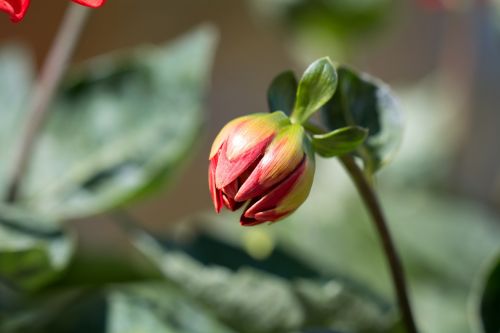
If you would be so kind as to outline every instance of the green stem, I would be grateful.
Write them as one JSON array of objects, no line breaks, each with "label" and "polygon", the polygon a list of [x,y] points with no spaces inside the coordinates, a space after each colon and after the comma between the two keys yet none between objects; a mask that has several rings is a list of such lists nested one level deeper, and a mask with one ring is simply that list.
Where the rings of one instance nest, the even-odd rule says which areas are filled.
[{"label": "green stem", "polygon": [[362,198],[364,203],[370,214],[373,222],[377,230],[384,249],[385,255],[389,265],[394,287],[402,317],[408,333],[416,333],[418,332],[409,300],[406,282],[402,264],[393,241],[384,215],[378,199],[373,189],[362,171],[355,162],[352,156],[345,155],[339,158],[355,184],[358,191]]},{"label": "green stem", "polygon": [[43,125],[47,117],[49,107],[76,47],[78,40],[87,20],[90,10],[86,7],[70,3],[68,7],[55,39],[34,88],[32,98],[28,107],[29,109],[28,123],[21,141],[17,156],[15,156],[11,177],[10,177],[5,200],[8,202],[15,202],[18,196],[22,180],[27,170],[39,132]]}]

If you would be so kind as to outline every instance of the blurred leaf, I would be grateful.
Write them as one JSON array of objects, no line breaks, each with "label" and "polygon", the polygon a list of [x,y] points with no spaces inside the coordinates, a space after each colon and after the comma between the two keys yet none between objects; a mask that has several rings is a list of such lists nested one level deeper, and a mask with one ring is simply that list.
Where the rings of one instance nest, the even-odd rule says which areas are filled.
[{"label": "blurred leaf", "polygon": [[[476,276],[486,259],[499,250],[500,230],[497,226],[498,220],[491,214],[486,213],[483,207],[461,200],[439,196],[434,193],[411,187],[406,190],[382,188],[382,203],[389,218],[390,227],[402,256],[408,277],[419,324],[423,332],[458,333],[469,333],[467,307],[469,294]],[[334,179],[321,178],[325,184],[312,194],[305,206],[283,225],[277,224],[272,230],[280,234],[279,239],[287,244],[287,248],[303,258],[308,258],[308,262],[315,267],[347,276],[386,296],[392,295],[390,281],[379,241],[356,194],[347,190],[338,179],[342,171],[338,170]],[[344,199],[328,190],[328,186],[344,193]],[[324,171],[332,172],[331,162]],[[314,228],[305,222],[315,220]]]},{"label": "blurred leaf", "polygon": [[101,213],[148,193],[171,178],[181,162],[190,154],[193,144],[198,137],[203,116],[201,111],[214,50],[215,34],[211,27],[203,27],[164,47],[149,47],[120,55],[100,57],[82,68],[67,80],[38,143],[36,153],[19,204],[36,213],[66,219]]},{"label": "blurred leaf", "polygon": [[268,98],[268,104],[270,112],[281,111],[285,112],[289,117],[292,112],[294,107],[298,84],[294,74],[292,71],[285,71],[274,78],[268,90],[267,96]]},{"label": "blurred leaf", "polygon": [[255,8],[255,12],[266,18],[274,25],[279,24],[279,31],[286,29],[287,44],[291,46],[293,55],[306,62],[327,54],[342,62],[351,61],[360,45],[382,28],[387,19],[396,13],[399,2],[390,0],[257,0],[252,0],[248,2]]},{"label": "blurred leaf", "polygon": [[149,280],[160,280],[162,276],[157,267],[141,253],[134,248],[123,244],[123,240],[113,240],[113,236],[110,232],[107,238],[109,239],[108,244],[96,246],[94,243],[85,244],[85,240],[80,241],[73,257],[63,274],[62,274],[48,286],[48,289],[74,288],[85,287],[97,287],[109,284],[125,283]]},{"label": "blurred leaf", "polygon": [[[393,324],[392,312],[387,307],[383,307],[371,297],[359,294],[345,285],[333,279],[322,280],[299,278],[284,279],[268,272],[257,270],[247,265],[233,270],[213,262],[205,266],[184,253],[173,250],[167,250],[150,237],[142,233],[136,233],[133,237],[135,245],[161,268],[166,279],[175,285],[186,295],[211,309],[215,316],[237,332],[245,333],[290,332],[298,329],[310,327],[332,327],[354,332],[387,332]],[[234,251],[234,248],[228,247],[228,254]]]},{"label": "blurred leaf", "polygon": [[358,152],[363,159],[368,172],[373,173],[387,163],[395,153],[400,144],[402,133],[401,116],[399,106],[389,87],[377,80],[363,73],[358,73],[351,69],[342,66],[338,68],[339,82],[337,92],[333,97],[322,109],[323,118],[329,130],[334,130],[348,126],[359,126],[369,130],[367,139]]},{"label": "blurred leaf", "polygon": [[19,222],[20,219],[28,219],[32,218],[18,213],[14,215],[11,211],[7,212],[4,209],[0,214],[0,277],[10,285],[23,290],[32,291],[39,289],[57,278],[63,271],[67,265],[72,255],[74,247],[74,242],[73,238],[60,231],[40,232],[21,227],[25,222]]},{"label": "blurred leaf", "polygon": [[[286,279],[248,266],[235,269],[220,266],[216,260],[227,261],[231,259],[213,255],[213,262],[209,264],[210,248],[195,246],[170,243],[162,246],[145,234],[136,230],[130,230],[136,247],[163,271],[164,283],[154,276],[155,284],[115,284],[126,280],[101,281],[102,285],[89,283],[75,284],[56,284],[60,288],[48,289],[37,298],[28,300],[26,305],[8,314],[5,321],[0,323],[0,331],[7,333],[78,332],[129,332],[218,333],[232,332],[249,333],[288,333],[295,329],[318,328],[334,328],[340,331],[361,333],[388,332],[394,323],[393,311],[374,297],[360,293],[350,286],[334,279],[305,279],[297,276],[311,274],[308,270],[283,267],[298,275],[289,275]],[[211,243],[213,248],[225,249],[225,257],[236,255],[237,264],[241,264],[237,251],[226,244],[213,240],[209,244],[204,236],[204,247]],[[203,265],[186,254],[197,249],[208,265]],[[100,274],[102,268],[98,266],[86,266],[90,273]],[[131,257],[128,250],[123,253],[122,262],[131,262]],[[109,254],[105,248],[101,255],[106,258]],[[290,263],[294,262],[286,257],[279,257]],[[274,265],[268,265],[269,270],[275,269]]]},{"label": "blurred leaf", "polygon": [[[389,187],[380,182],[381,201],[389,221],[391,230],[404,263],[419,326],[423,332],[456,333],[471,333],[469,296],[476,280],[486,261],[500,251],[498,217],[481,205],[441,193],[436,193],[435,188],[419,188],[416,183],[411,186]],[[327,276],[339,276],[350,281],[355,281],[389,300],[394,298],[385,259],[377,236],[362,204],[350,180],[335,159],[318,159],[314,185],[307,201],[292,215],[282,222],[262,227],[280,247],[317,270]],[[248,231],[233,220],[235,215],[218,216],[214,216],[202,225],[227,241],[238,243]]]},{"label": "blurred leaf", "polygon": [[[25,297],[21,305],[5,314],[5,320],[0,321],[0,331],[3,333],[43,333],[50,332],[54,333],[65,332],[77,333],[92,332],[100,332],[99,328],[103,326],[104,320],[104,304],[98,295],[88,295],[88,293],[82,290],[65,290],[67,291],[52,293],[45,293],[29,297]],[[90,304],[92,311],[85,311]]]},{"label": "blurred leaf", "polygon": [[337,86],[337,74],[329,58],[321,58],[312,63],[305,71],[298,85],[294,108],[292,115],[299,123],[305,122],[309,117],[329,100],[334,93]]},{"label": "blurred leaf", "polygon": [[480,304],[480,315],[484,332],[485,333],[496,333],[500,332],[500,257],[497,257],[485,278]]},{"label": "blurred leaf", "polygon": [[109,310],[106,333],[164,332],[173,333],[227,333],[234,332],[212,318],[209,309],[205,309],[194,304],[173,288],[162,284],[149,285],[133,285],[122,288],[115,288],[111,290],[107,298]]},{"label": "blurred leaf", "polygon": [[11,162],[14,158],[13,153],[17,143],[20,130],[23,126],[21,122],[26,112],[24,106],[26,98],[29,94],[32,86],[33,71],[31,59],[29,53],[24,48],[14,45],[5,45],[0,48],[0,101],[1,105],[0,110],[0,150],[2,153],[2,161],[0,164],[0,195],[3,195],[3,189],[6,187],[7,175],[11,167]]},{"label": "blurred leaf", "polygon": [[86,289],[64,293],[48,294],[43,299],[32,304],[30,309],[13,314],[9,319],[4,322],[0,323],[0,328],[3,333],[69,333],[130,333],[142,332],[147,333],[235,333],[214,319],[211,315],[210,309],[203,308],[188,299],[171,286],[161,282],[153,283],[124,284],[96,289]]},{"label": "blurred leaf", "polygon": [[356,149],[367,137],[367,130],[356,126],[341,128],[325,134],[317,134],[312,136],[313,147],[318,154],[324,157],[331,157],[343,155]]}]

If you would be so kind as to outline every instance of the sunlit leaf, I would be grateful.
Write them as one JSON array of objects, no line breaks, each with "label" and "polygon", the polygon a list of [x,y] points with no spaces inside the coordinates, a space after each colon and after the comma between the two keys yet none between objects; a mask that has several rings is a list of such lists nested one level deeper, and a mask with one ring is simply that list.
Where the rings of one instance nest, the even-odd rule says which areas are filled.
[{"label": "sunlit leaf", "polygon": [[10,170],[13,166],[11,165],[19,139],[20,130],[22,127],[22,121],[26,113],[25,104],[31,90],[33,75],[32,63],[28,51],[19,46],[11,45],[7,45],[0,48],[0,135],[0,149],[2,156],[2,160],[0,164],[0,195],[4,195],[4,191]]},{"label": "sunlit leaf", "polygon": [[335,69],[329,58],[322,58],[312,63],[305,71],[298,85],[294,108],[292,115],[298,122],[303,123],[315,112],[329,100],[334,93],[337,86],[337,74]]},{"label": "sunlit leaf", "polygon": [[214,49],[215,35],[211,27],[204,27],[162,47],[153,47],[138,49],[133,52],[102,57],[92,61],[71,76],[66,81],[38,143],[32,165],[18,204],[34,212],[63,219],[86,216],[103,212],[132,200],[149,192],[168,181],[177,170],[179,165],[190,153],[199,134],[203,117],[202,110]]},{"label": "sunlit leaf", "polygon": [[106,333],[126,333],[147,332],[170,333],[229,333],[234,332],[210,316],[210,311],[194,304],[194,303],[173,288],[167,285],[158,284],[128,286],[123,288],[115,288],[107,295],[108,313]]},{"label": "sunlit leaf", "polygon": [[[195,245],[184,248],[187,252],[197,254],[206,265],[184,253],[174,249],[167,250],[152,238],[142,233],[134,233],[134,244],[153,261],[157,263],[167,280],[177,286],[185,295],[210,308],[215,317],[236,331],[242,333],[258,333],[289,332],[310,327],[319,327],[343,329],[355,332],[385,332],[394,325],[392,313],[372,295],[365,295],[335,279],[319,279],[300,277],[297,273],[302,274],[308,271],[293,266],[289,256],[282,253],[278,255],[281,259],[271,257],[267,260],[277,262],[277,266],[262,260],[257,262],[239,249],[212,239],[210,247],[199,248]],[[217,252],[223,250],[227,258],[223,258],[219,255],[209,255],[213,251]],[[288,264],[280,267],[280,260],[288,260]],[[221,262],[230,263],[225,268]]]}]

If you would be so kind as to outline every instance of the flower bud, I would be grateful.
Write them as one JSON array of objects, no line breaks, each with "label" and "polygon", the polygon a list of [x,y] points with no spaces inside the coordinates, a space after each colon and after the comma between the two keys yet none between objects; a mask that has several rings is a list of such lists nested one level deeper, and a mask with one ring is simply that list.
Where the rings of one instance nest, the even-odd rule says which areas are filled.
[{"label": "flower bud", "polygon": [[314,156],[309,139],[301,125],[297,124],[291,124],[289,118],[283,113],[278,111],[270,114],[255,114],[234,119],[223,128],[213,143],[209,159],[209,185],[216,212],[220,212],[223,206],[230,210],[234,211],[247,204],[240,220],[241,224],[246,226],[259,224],[267,221],[274,222],[287,216],[297,209],[306,199],[311,187],[315,169]]}]

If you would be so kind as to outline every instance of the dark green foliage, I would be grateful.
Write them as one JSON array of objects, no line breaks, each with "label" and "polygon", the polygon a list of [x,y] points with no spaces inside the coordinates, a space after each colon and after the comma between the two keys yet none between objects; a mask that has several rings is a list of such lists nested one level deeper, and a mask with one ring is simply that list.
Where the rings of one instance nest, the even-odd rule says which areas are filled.
[{"label": "dark green foliage", "polygon": [[485,333],[496,333],[500,332],[500,257],[498,257],[485,277],[484,288],[482,292],[480,304],[480,315],[483,327]]},{"label": "dark green foliage", "polygon": [[297,79],[292,71],[286,71],[275,77],[268,89],[268,104],[270,112],[278,111],[282,111],[289,116],[292,114],[295,103],[295,101],[298,85]]},{"label": "dark green foliage", "polygon": [[401,116],[398,104],[387,85],[363,73],[358,73],[353,70],[340,65],[337,70],[339,79],[338,88],[332,99],[322,108],[322,115],[326,125],[330,131],[349,126],[359,126],[368,130],[368,136],[365,142],[358,150],[358,154],[363,158],[367,171],[373,173],[388,162],[398,147],[401,139]]}]

